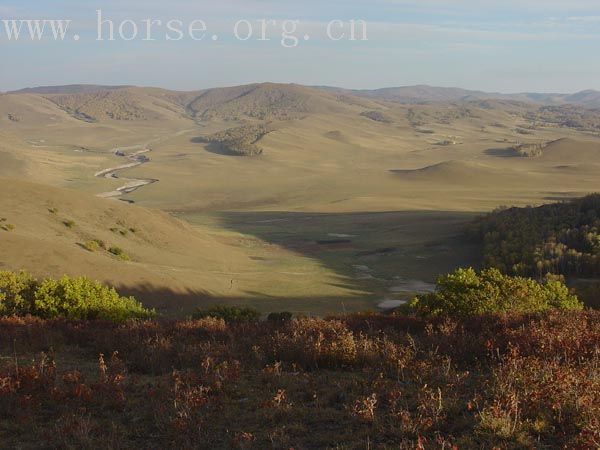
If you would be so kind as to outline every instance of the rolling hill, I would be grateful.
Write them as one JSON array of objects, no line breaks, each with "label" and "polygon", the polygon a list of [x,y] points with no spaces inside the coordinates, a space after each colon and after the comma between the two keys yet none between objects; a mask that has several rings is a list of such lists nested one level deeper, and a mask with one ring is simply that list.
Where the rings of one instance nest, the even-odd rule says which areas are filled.
[{"label": "rolling hill", "polygon": [[[0,216],[9,229],[0,231],[0,270],[15,270],[26,269],[38,276],[84,275],[115,286],[125,292],[134,291],[141,300],[162,310],[167,303],[170,312],[190,306],[189,302],[200,301],[203,296],[225,295],[230,287],[228,275],[234,265],[238,271],[251,264],[245,255],[163,212],[127,205],[121,202],[98,199],[76,192],[5,178],[0,178]],[[122,250],[122,256],[110,252],[117,248]],[[92,241],[100,244],[91,246]],[[183,303],[175,305],[178,299]]]},{"label": "rolling hill", "polygon": [[412,183],[438,183],[449,188],[467,188],[477,186],[495,187],[501,188],[503,184],[510,183],[513,185],[522,181],[523,177],[519,172],[512,170],[512,171],[474,162],[470,162],[451,160],[412,170],[393,170],[392,172]]},{"label": "rolling hill", "polygon": [[[38,275],[85,274],[113,284],[177,315],[199,303],[242,301],[267,311],[284,302],[295,312],[334,312],[340,308],[361,309],[411,296],[398,285],[416,286],[431,283],[438,274],[471,262],[470,250],[457,242],[460,226],[474,214],[504,205],[527,205],[584,195],[597,189],[600,182],[600,119],[595,111],[576,106],[546,106],[527,98],[491,98],[479,92],[430,88],[383,90],[376,94],[271,83],[235,87],[179,92],[157,88],[84,86],[54,87],[0,95],[0,175],[3,180],[2,215],[15,229],[0,232],[3,268],[27,269]],[[120,248],[132,260],[123,261],[106,250],[90,252],[83,247],[95,239]],[[539,156],[516,159],[511,148],[549,143]],[[97,199],[110,193],[114,200]]]}]

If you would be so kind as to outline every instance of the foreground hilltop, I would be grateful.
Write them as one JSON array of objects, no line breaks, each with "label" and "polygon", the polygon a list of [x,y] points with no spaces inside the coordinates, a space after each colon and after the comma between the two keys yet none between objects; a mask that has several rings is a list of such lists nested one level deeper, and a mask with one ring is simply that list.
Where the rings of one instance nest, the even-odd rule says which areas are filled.
[{"label": "foreground hilltop", "polygon": [[599,439],[600,387],[597,344],[600,337],[600,312],[555,312],[532,316],[486,316],[463,319],[431,319],[401,316],[359,315],[324,320],[308,319],[229,323],[214,317],[176,322],[133,322],[127,323],[46,321],[30,318],[0,318],[0,436],[7,447],[39,447],[41,442],[52,448],[113,448],[312,449],[335,448],[355,449],[476,448],[596,448]]}]

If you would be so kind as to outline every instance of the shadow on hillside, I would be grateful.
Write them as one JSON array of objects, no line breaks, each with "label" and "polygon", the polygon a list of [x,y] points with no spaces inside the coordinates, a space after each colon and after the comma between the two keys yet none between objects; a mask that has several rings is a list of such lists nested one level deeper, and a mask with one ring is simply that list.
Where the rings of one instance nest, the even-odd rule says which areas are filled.
[{"label": "shadow on hillside", "polygon": [[506,158],[513,158],[518,156],[512,148],[493,148],[491,149],[487,149],[484,153],[489,156],[492,156]]},{"label": "shadow on hillside", "polygon": [[[451,271],[460,266],[477,266],[479,262],[479,249],[464,238],[464,226],[476,215],[471,213],[442,212],[318,213],[288,212],[224,212],[204,215],[196,214],[181,217],[193,223],[205,225],[209,223],[220,228],[255,237],[265,243],[283,248],[298,255],[316,261],[325,269],[336,276],[336,280],[328,284],[344,289],[350,298],[356,297],[382,299],[399,292],[398,286],[413,281],[434,282],[438,275]],[[250,249],[250,258],[267,268],[282,270],[279,265],[284,264],[285,270],[295,270],[287,266],[289,260],[269,259],[263,252],[253,255]],[[271,298],[260,292],[246,292],[250,298],[262,298],[274,304],[282,300]],[[307,289],[313,281],[307,277]]]},{"label": "shadow on hillside", "polygon": [[[440,212],[322,213],[281,212],[225,212],[203,215],[195,214],[188,218],[193,223],[215,226],[256,238],[269,245],[274,245],[292,252],[283,258],[280,253],[274,260],[269,253],[252,254],[251,244],[248,257],[268,271],[293,271],[302,267],[302,262],[294,258],[294,254],[314,260],[332,275],[326,285],[341,288],[345,293],[337,297],[313,295],[309,296],[302,295],[302,282],[295,286],[296,291],[287,296],[273,296],[266,292],[247,290],[237,296],[214,296],[203,290],[176,291],[154,286],[117,286],[121,295],[131,295],[167,317],[185,317],[199,307],[204,308],[217,304],[250,305],[263,313],[289,311],[296,314],[321,315],[374,309],[384,298],[409,298],[413,293],[398,291],[399,287],[433,282],[439,274],[449,272],[460,266],[478,266],[479,249],[463,237],[464,226],[476,215],[469,213]],[[306,276],[306,291],[315,292],[314,280]],[[244,245],[242,237],[235,245]]]},{"label": "shadow on hillside", "polygon": [[181,318],[189,316],[198,308],[207,308],[218,304],[251,306],[264,314],[274,312],[289,311],[296,315],[325,315],[343,312],[356,312],[371,309],[375,306],[374,302],[365,296],[349,297],[284,297],[268,296],[262,293],[247,291],[245,296],[220,297],[212,296],[202,291],[195,291],[177,292],[166,288],[147,286],[121,286],[116,288],[121,295],[133,296],[147,307],[156,309],[160,315],[169,318]]},{"label": "shadow on hillside", "polygon": [[206,299],[211,298],[206,291],[200,291],[188,290],[184,292],[171,290],[167,288],[149,285],[139,286],[141,285],[131,286],[122,285],[116,287],[117,291],[124,296],[132,296],[143,303],[147,307],[156,309],[159,313],[167,316],[180,317],[184,316],[192,311]]},{"label": "shadow on hillside", "polygon": [[226,156],[242,156],[230,151],[223,145],[219,143],[212,142],[208,142],[205,137],[195,137],[190,140],[191,143],[199,144],[203,144],[205,150],[211,153]]}]

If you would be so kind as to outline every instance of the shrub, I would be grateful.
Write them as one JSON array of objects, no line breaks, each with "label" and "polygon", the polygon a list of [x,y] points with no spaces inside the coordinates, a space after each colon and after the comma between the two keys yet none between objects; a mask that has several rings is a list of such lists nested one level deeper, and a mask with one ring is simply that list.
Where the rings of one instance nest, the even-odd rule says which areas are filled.
[{"label": "shrub", "polygon": [[30,315],[45,318],[52,318],[59,317],[69,319],[102,319],[120,322],[130,318],[149,318],[154,316],[156,312],[146,309],[132,297],[122,297],[113,289],[83,277],[77,278],[64,277],[59,280],[47,279],[40,282],[27,273],[0,272],[0,316],[21,316]]},{"label": "shrub", "polygon": [[254,322],[260,320],[260,314],[255,308],[237,306],[217,305],[204,310],[202,308],[195,311],[192,316],[193,319],[200,319],[208,317],[221,318],[227,323],[244,322]]},{"label": "shrub", "polygon": [[72,220],[64,220],[63,223],[66,227],[70,229],[74,227],[75,226],[75,222]]},{"label": "shrub", "polygon": [[291,312],[273,312],[268,315],[267,320],[271,322],[283,323],[291,321],[293,316]]},{"label": "shrub", "polygon": [[307,318],[291,321],[289,326],[280,331],[276,332],[271,345],[275,360],[280,361],[293,362],[303,367],[312,369],[328,367],[335,368],[350,365],[356,362],[358,347],[353,333],[344,322],[336,320],[325,321],[320,319]]},{"label": "shrub", "polygon": [[7,218],[0,218],[0,229],[4,230],[5,231],[11,231],[15,229],[15,227],[13,224],[7,223]]},{"label": "shrub", "polygon": [[114,246],[109,248],[109,252],[114,255],[120,259],[125,261],[129,261],[130,259],[129,255],[127,255],[124,251],[124,250],[119,247]]},{"label": "shrub", "polygon": [[102,248],[102,249],[106,249],[106,245],[103,240],[96,239],[94,239],[89,241],[82,245],[85,249],[91,252],[93,252],[97,251]]},{"label": "shrub", "polygon": [[548,144],[520,144],[516,146],[512,149],[515,155],[522,157],[538,157],[543,155],[543,151]]},{"label": "shrub", "polygon": [[122,236],[127,236],[127,234],[131,231],[132,233],[136,233],[137,231],[137,229],[133,228],[128,229],[115,227],[111,227],[110,230],[112,232],[116,234],[120,234]]},{"label": "shrub", "polygon": [[543,284],[528,278],[506,276],[496,269],[487,269],[478,273],[472,269],[459,269],[453,273],[440,277],[437,282],[437,292],[418,296],[409,304],[409,308],[423,315],[453,315],[460,316],[493,313],[532,313],[544,311],[550,309],[582,309],[583,307],[576,296],[570,294],[568,289],[561,281],[548,281]]},{"label": "shrub", "polygon": [[58,209],[54,207],[50,207],[52,208],[48,208],[48,212],[52,214],[54,214],[58,213]]},{"label": "shrub", "polygon": [[194,320],[189,320],[177,322],[175,326],[178,332],[182,335],[187,332],[193,333],[196,336],[205,336],[213,338],[222,337],[226,334],[228,327],[224,319],[210,316]]},{"label": "shrub", "polygon": [[15,272],[2,271],[0,274],[0,316],[25,315],[31,312],[33,305],[33,298],[38,285],[37,281],[29,274],[25,272],[13,273]]},{"label": "shrub", "polygon": [[119,322],[132,318],[149,318],[155,315],[154,312],[146,309],[132,297],[122,297],[112,288],[107,287],[83,277],[71,278],[65,276],[58,280],[48,279],[43,281],[35,292],[33,315],[45,318],[63,317],[69,319],[101,319]]},{"label": "shrub", "polygon": [[[134,444],[141,448],[327,448],[354,449],[370,447],[381,449],[535,449],[596,449],[600,440],[599,363],[600,311],[551,310],[544,314],[450,318],[357,314],[329,320],[299,319],[278,328],[266,323],[227,326],[221,318],[192,321],[133,321],[123,324],[18,318],[0,318],[0,414],[3,430],[1,448],[38,448],[43,441],[48,448],[129,448]],[[89,423],[81,427],[64,417],[80,416]],[[51,348],[50,354],[35,354]]]}]

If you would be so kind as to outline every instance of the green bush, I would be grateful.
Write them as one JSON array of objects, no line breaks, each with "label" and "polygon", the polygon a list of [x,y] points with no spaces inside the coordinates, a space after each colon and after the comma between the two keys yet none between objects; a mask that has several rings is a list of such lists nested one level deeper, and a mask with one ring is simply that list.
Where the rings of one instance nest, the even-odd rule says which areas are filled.
[{"label": "green bush", "polygon": [[409,309],[423,315],[440,315],[463,316],[491,313],[531,313],[543,311],[550,309],[572,309],[581,310],[583,306],[576,296],[571,295],[567,287],[561,281],[549,281],[541,283],[529,278],[506,276],[496,269],[488,269],[478,272],[470,268],[460,269],[453,273],[440,277],[437,282],[437,289],[435,293],[418,296],[408,305]]},{"label": "green bush", "polygon": [[39,283],[29,274],[25,272],[16,273],[7,271],[0,271],[0,316],[23,315],[29,314],[32,311],[34,295]]},{"label": "green bush", "polygon": [[48,279],[43,281],[35,293],[35,315],[46,318],[59,317],[64,317],[68,319],[102,319],[114,321],[123,321],[129,318],[151,318],[154,313],[143,308],[141,304],[131,297],[121,297],[113,288],[109,288],[83,277],[77,278],[64,277],[59,280]]},{"label": "green bush", "polygon": [[72,220],[64,220],[63,223],[66,227],[71,229],[72,228],[75,226],[75,222]]},{"label": "green bush", "polygon": [[18,274],[10,272],[0,272],[0,315],[5,316],[15,315],[19,316],[30,315],[48,319],[59,317],[76,320],[82,320],[100,319],[120,322],[132,318],[150,318],[156,315],[154,311],[146,309],[132,297],[122,297],[113,289],[83,277],[76,278],[64,277],[58,280],[49,279],[39,282],[30,275],[24,272]]},{"label": "green bush", "polygon": [[258,321],[261,315],[255,308],[235,306],[217,305],[206,309],[199,309],[194,312],[192,316],[193,319],[200,319],[208,317],[220,318],[224,320],[228,323],[241,322],[251,322]]},{"label": "green bush", "polygon": [[82,247],[91,252],[93,252],[97,251],[101,249],[106,249],[106,245],[105,242],[99,239],[94,239],[89,241],[84,244],[82,244]]},{"label": "green bush", "polygon": [[119,247],[113,246],[114,247],[110,247],[108,251],[120,259],[125,261],[129,261],[130,259],[129,255],[127,255],[124,251],[124,250]]}]

